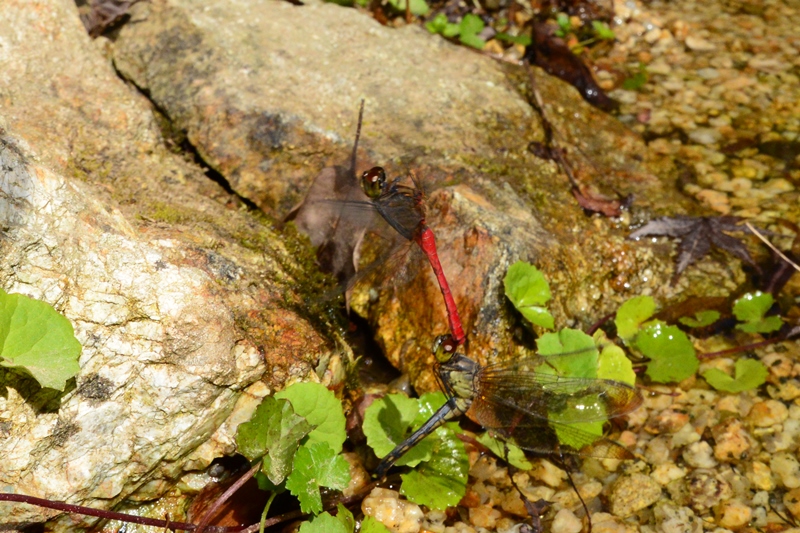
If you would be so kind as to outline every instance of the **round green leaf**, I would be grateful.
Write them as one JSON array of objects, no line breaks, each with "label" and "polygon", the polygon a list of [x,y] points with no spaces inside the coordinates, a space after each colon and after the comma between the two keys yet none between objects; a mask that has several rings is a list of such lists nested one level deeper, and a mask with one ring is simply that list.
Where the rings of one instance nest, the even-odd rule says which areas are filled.
[{"label": "round green leaf", "polygon": [[8,294],[0,289],[0,366],[17,369],[28,374],[38,381],[41,386],[63,391],[67,381],[78,373],[80,369],[78,361],[81,351],[80,342],[75,338],[73,328],[68,319],[60,314],[47,303],[18,294]]},{"label": "round green leaf", "polygon": [[764,364],[757,360],[753,359],[740,359],[736,362],[735,369],[735,378],[718,369],[713,368],[706,371],[702,374],[708,383],[718,390],[734,393],[755,389],[764,383],[768,374],[768,370]]},{"label": "round green leaf", "polygon": [[685,334],[675,326],[668,326],[659,321],[655,321],[643,329],[635,338],[635,345],[642,353],[651,359],[646,371],[647,375],[656,382],[676,382],[687,378],[697,371],[699,364],[693,345]]},{"label": "round green leaf", "polygon": [[275,394],[275,398],[288,400],[292,405],[294,412],[303,417],[316,428],[308,434],[308,443],[325,442],[334,450],[341,450],[343,442],[346,438],[345,419],[341,403],[331,391],[321,384],[308,382],[309,383],[296,383]]},{"label": "round green leaf", "polygon": [[595,378],[597,371],[597,361],[598,353],[593,338],[579,330],[565,328],[556,333],[546,333],[537,340],[538,354],[544,357],[546,364],[542,364],[536,371],[548,374],[556,374],[566,377]]},{"label": "round green leaf", "polygon": [[615,323],[617,329],[617,333],[623,340],[627,341],[633,338],[638,331],[642,323],[649,319],[654,314],[656,306],[654,299],[649,296],[638,296],[628,300],[622,304],[616,314]]},{"label": "round green leaf", "polygon": [[550,329],[554,328],[554,322],[553,318],[544,306],[551,298],[550,288],[542,273],[534,266],[528,263],[520,261],[510,266],[504,280],[505,294],[520,313],[533,324]]}]

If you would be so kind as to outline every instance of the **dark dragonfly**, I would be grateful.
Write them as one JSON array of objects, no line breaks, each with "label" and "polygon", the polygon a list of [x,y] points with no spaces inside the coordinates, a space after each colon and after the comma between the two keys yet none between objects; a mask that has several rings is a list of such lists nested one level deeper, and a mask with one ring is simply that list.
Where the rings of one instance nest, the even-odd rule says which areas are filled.
[{"label": "dark dragonfly", "polygon": [[544,455],[573,454],[622,459],[630,459],[634,456],[621,445],[573,426],[577,423],[603,421],[630,413],[641,405],[643,398],[637,389],[625,383],[603,379],[563,377],[543,370],[542,365],[548,366],[548,359],[561,356],[537,356],[513,362],[484,366],[457,352],[458,345],[450,334],[436,338],[433,349],[437,362],[437,378],[448,400],[426,423],[382,459],[375,472],[378,477],[383,477],[391,466],[411,448],[444,423],[464,414],[499,437],[525,450]]}]

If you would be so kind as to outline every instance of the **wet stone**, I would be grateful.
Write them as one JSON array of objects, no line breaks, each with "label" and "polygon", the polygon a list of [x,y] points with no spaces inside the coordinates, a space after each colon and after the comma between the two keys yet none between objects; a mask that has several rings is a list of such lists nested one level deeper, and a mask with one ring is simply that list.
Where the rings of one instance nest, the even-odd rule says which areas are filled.
[{"label": "wet stone", "polygon": [[768,465],[760,461],[753,461],[749,466],[746,472],[747,477],[755,489],[770,491],[774,490],[775,484],[771,471]]},{"label": "wet stone", "polygon": [[800,487],[787,492],[783,498],[783,502],[789,512],[796,518],[800,518]]}]

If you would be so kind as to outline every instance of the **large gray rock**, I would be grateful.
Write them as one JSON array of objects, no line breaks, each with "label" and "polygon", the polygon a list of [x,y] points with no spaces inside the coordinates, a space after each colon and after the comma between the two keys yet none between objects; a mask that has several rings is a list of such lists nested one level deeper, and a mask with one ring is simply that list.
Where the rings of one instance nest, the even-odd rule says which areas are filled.
[{"label": "large gray rock", "polygon": [[[152,106],[134,90],[121,81],[80,24],[74,3],[67,0],[10,0],[0,10],[0,179],[0,287],[51,303],[70,320],[83,347],[80,372],[63,393],[41,388],[31,379],[4,369],[0,375],[0,483],[5,491],[106,508],[128,498],[143,500],[159,497],[186,473],[201,471],[216,457],[234,452],[233,433],[261,397],[293,380],[314,379],[335,384],[341,377],[326,338],[301,314],[302,300],[296,293],[303,256],[287,252],[287,244],[302,251],[301,247],[276,235],[267,219],[250,214],[236,198],[208,179],[200,168],[166,149]],[[0,523],[7,527],[45,519],[58,513],[18,504],[0,503]],[[72,531],[88,522],[77,515],[61,517],[50,529]]]},{"label": "large gray rock", "polygon": [[[585,325],[614,310],[627,297],[647,291],[662,300],[674,299],[691,287],[707,291],[709,284],[687,276],[687,284],[670,288],[668,246],[656,257],[649,248],[625,240],[630,225],[664,212],[691,212],[693,205],[673,188],[674,168],[649,152],[643,142],[614,119],[588,106],[571,87],[535,71],[545,108],[583,183],[609,195],[634,195],[634,210],[617,221],[586,216],[570,194],[567,179],[552,162],[537,158],[527,149],[530,141],[542,141],[542,125],[526,99],[528,79],[523,70],[442,40],[418,27],[390,28],[355,10],[311,0],[300,6],[274,1],[239,3],[228,0],[162,0],[135,5],[132,21],[114,38],[113,59],[120,72],[147,93],[197,148],[207,162],[227,178],[234,189],[277,217],[285,215],[325,165],[347,162],[360,98],[367,100],[358,170],[380,163],[394,176],[413,170],[425,180],[431,193],[428,220],[438,236],[443,264],[470,336],[469,354],[479,359],[511,356],[515,318],[504,299],[501,280],[509,264],[521,258],[539,265],[550,281],[554,292],[553,312],[561,324]],[[356,298],[356,307],[376,325],[378,338],[392,361],[410,370],[417,387],[432,388],[430,347],[433,337],[447,330],[440,296],[424,264],[405,277],[392,276],[391,290],[379,290],[378,299]],[[731,274],[721,271],[719,287],[732,284]]]}]

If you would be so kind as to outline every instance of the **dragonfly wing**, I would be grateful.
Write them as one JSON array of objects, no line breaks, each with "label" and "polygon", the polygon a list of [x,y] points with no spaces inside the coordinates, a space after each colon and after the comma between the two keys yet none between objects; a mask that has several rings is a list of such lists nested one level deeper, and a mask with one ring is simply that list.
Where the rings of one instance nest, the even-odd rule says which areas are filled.
[{"label": "dragonfly wing", "polygon": [[620,444],[570,425],[552,420],[532,417],[527,413],[505,404],[494,404],[484,399],[475,399],[468,414],[485,428],[500,437],[514,443],[523,449],[539,454],[567,454],[601,458],[632,459],[633,455]]},{"label": "dragonfly wing", "polygon": [[[590,422],[600,422],[632,411],[642,403],[642,397],[636,389],[624,383],[609,380],[580,378],[566,378],[533,370],[525,365],[539,363],[538,359],[508,366],[487,366],[478,374],[475,398],[469,413],[478,423],[507,439],[511,439],[524,449],[539,453],[578,453],[591,456],[623,458],[630,453],[620,446],[585,430],[574,425]],[[568,442],[569,447],[561,443]]]},{"label": "dragonfly wing", "polygon": [[421,200],[410,187],[399,185],[396,180],[387,188],[389,189],[375,201],[375,207],[388,224],[407,240],[412,240],[420,228],[425,222],[425,216]]},{"label": "dragonfly wing", "polygon": [[497,405],[505,405],[511,409],[525,413],[534,418],[554,420],[566,423],[589,422],[609,419],[629,413],[641,405],[642,398],[638,390],[628,384],[612,380],[585,378],[572,378],[520,368],[519,364],[508,366],[495,365],[483,368],[478,375],[477,394],[488,402]]}]

